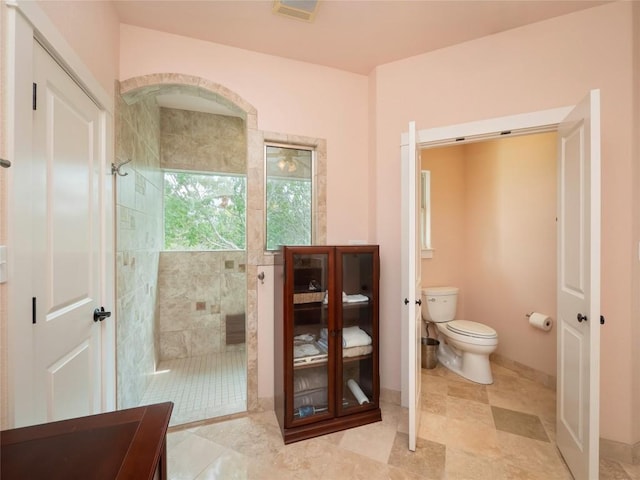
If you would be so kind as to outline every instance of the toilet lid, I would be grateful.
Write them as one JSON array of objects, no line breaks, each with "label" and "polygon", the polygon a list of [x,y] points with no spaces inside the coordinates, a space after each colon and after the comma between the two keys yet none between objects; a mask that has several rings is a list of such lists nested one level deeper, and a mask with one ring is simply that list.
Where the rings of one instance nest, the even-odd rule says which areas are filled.
[{"label": "toilet lid", "polygon": [[465,320],[454,320],[447,323],[447,329],[458,334],[480,338],[497,338],[497,332],[492,328],[481,323]]}]

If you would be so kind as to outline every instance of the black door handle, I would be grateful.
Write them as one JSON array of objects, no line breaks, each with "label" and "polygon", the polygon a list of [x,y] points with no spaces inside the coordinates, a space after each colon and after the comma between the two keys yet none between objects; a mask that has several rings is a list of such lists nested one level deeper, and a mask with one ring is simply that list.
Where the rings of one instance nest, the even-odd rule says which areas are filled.
[{"label": "black door handle", "polygon": [[578,312],[577,317],[578,322],[587,321],[588,319],[586,315],[581,315],[583,314],[579,313]]},{"label": "black door handle", "polygon": [[414,302],[419,306],[421,306],[422,302],[421,299],[419,299]]},{"label": "black door handle", "polygon": [[94,322],[98,322],[98,321],[102,322],[105,318],[107,318],[111,316],[111,312],[109,311],[105,311],[104,307],[99,307],[101,308],[96,308],[94,311],[93,318]]}]

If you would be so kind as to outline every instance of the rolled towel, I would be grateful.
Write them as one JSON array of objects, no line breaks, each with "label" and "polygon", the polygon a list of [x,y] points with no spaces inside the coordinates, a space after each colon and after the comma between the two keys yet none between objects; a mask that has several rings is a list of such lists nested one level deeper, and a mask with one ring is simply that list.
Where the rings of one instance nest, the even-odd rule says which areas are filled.
[{"label": "rolled towel", "polygon": [[370,402],[368,398],[361,389],[357,382],[353,379],[349,379],[347,383],[348,388],[349,388],[356,399],[360,405]]}]

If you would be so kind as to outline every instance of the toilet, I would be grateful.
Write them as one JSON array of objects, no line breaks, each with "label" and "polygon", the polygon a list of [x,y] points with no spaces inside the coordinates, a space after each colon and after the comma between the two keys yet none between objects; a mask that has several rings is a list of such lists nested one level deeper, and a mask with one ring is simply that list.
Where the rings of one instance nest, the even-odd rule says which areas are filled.
[{"label": "toilet", "polygon": [[421,310],[422,317],[425,322],[436,324],[440,343],[437,354],[439,362],[448,369],[467,379],[480,384],[493,384],[493,379],[489,360],[489,356],[498,346],[498,335],[494,329],[481,323],[467,320],[455,319],[457,300],[459,289],[455,287],[431,287],[422,289],[421,296],[422,303]]}]

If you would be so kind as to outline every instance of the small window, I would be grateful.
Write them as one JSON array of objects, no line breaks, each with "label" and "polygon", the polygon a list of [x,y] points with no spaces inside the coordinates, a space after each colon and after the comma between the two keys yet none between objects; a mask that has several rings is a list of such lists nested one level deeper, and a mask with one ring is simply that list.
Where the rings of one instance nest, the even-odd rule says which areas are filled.
[{"label": "small window", "polygon": [[421,170],[421,191],[420,214],[420,225],[422,258],[432,258],[433,254],[433,251],[431,243],[431,209],[430,186],[430,171],[426,170]]},{"label": "small window", "polygon": [[164,246],[166,250],[244,250],[246,245],[246,177],[241,175],[213,174],[167,171],[164,175]]},{"label": "small window", "polygon": [[266,251],[276,250],[283,245],[311,245],[313,237],[312,227],[313,209],[313,184],[314,150],[307,147],[267,144],[265,148],[266,186],[265,190],[266,212]]}]

